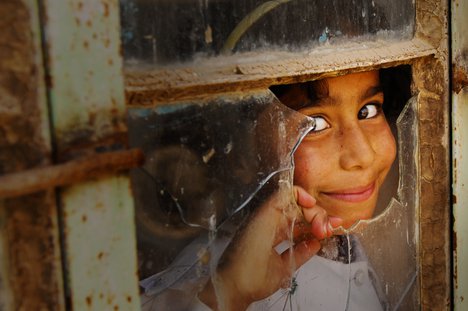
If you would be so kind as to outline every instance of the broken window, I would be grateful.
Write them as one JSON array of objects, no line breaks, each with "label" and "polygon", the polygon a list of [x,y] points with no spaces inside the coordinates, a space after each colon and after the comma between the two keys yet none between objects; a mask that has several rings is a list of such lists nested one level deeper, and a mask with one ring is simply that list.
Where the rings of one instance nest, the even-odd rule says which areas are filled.
[{"label": "broken window", "polygon": [[[364,304],[371,310],[413,309],[418,303],[415,230],[415,163],[417,140],[415,128],[415,100],[410,101],[399,115],[403,105],[409,97],[410,67],[404,67],[381,70],[380,77],[385,95],[385,114],[398,142],[398,156],[382,188],[374,218],[334,229],[335,235],[321,240],[321,250],[305,263],[296,261],[293,249],[305,240],[312,239],[310,227],[294,197],[295,167],[301,167],[294,152],[312,135],[326,127],[320,117],[309,115],[300,108],[290,104],[283,91],[295,86],[275,86],[270,90],[214,95],[201,100],[174,102],[154,108],[129,108],[130,143],[134,146],[142,148],[146,155],[146,165],[131,172],[136,205],[139,265],[142,290],[142,309],[159,310],[170,304],[172,310],[186,310],[210,306],[206,299],[206,288],[213,286],[215,303],[222,304],[225,293],[219,277],[225,266],[230,267],[235,260],[242,262],[241,267],[266,265],[261,256],[268,250],[268,239],[247,237],[247,233],[260,222],[265,213],[280,211],[274,225],[261,227],[259,232],[267,237],[282,237],[277,241],[273,241],[275,253],[289,259],[284,279],[277,290],[250,303],[249,310],[299,310],[304,305],[336,310],[361,310]],[[372,114],[374,102],[365,105],[365,113]],[[278,280],[263,284],[274,286]],[[307,234],[298,234],[304,227]]]},{"label": "broken window", "polygon": [[[320,71],[298,74],[303,68],[299,60],[309,56],[309,67],[318,65],[314,58],[345,50],[352,44],[362,50],[369,44],[380,43],[383,47],[390,42],[406,41],[411,50],[420,43],[413,39],[415,7],[412,1],[399,0],[391,3],[376,0],[340,1],[301,0],[265,1],[155,1],[121,0],[122,46],[132,95],[138,105],[129,109],[130,145],[144,149],[146,165],[131,172],[135,198],[139,268],[143,310],[184,310],[201,309],[298,310],[306,308],[329,310],[376,310],[417,309],[418,301],[416,224],[417,188],[415,177],[417,150],[415,99],[410,100],[411,66],[403,66],[372,71],[372,86],[358,94],[342,92],[359,89],[363,84],[346,83],[334,88],[332,78],[341,75],[336,72],[322,80]],[[339,175],[330,163],[345,167],[349,171],[367,165],[364,161],[381,163],[381,168],[352,175]],[[376,143],[380,149],[376,155],[359,145]],[[374,138],[363,138],[355,129],[357,123]],[[363,70],[354,68],[349,75],[342,75],[341,82]],[[291,60],[280,64],[279,72],[274,66],[284,59]],[[337,159],[346,152],[351,160]],[[359,97],[359,105],[348,106]],[[325,73],[337,69],[322,67]],[[326,226],[317,234],[317,225]],[[373,84],[379,76],[380,85]]]}]

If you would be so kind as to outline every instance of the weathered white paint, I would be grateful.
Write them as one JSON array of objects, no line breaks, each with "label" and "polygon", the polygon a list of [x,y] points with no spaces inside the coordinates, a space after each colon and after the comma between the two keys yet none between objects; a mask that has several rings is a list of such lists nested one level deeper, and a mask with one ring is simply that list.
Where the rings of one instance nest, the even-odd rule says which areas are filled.
[{"label": "weathered white paint", "polygon": [[[63,1],[45,0],[44,7],[49,72],[51,77],[50,92],[53,128],[58,156],[69,150],[92,152],[93,147],[83,147],[81,143],[104,145],[122,142],[118,137],[125,133],[125,109],[120,41],[119,4],[117,0],[69,0]],[[67,273],[66,278],[73,310],[140,310],[139,302],[133,203],[128,174],[105,177],[64,188],[59,194],[63,216],[63,224]]]},{"label": "weathered white paint", "polygon": [[454,302],[455,310],[468,310],[468,210],[468,112],[468,93],[463,91],[459,94],[454,94],[452,101],[453,103],[453,152],[453,193],[455,200],[453,206],[454,220],[453,229],[455,233],[454,239]]},{"label": "weathered white paint", "polygon": [[[452,92],[452,129],[453,163],[453,214],[454,218],[453,229],[454,233],[453,250],[454,259],[453,263],[454,267],[454,310],[468,310],[468,193],[468,87],[465,86],[458,94],[455,89]],[[468,64],[468,38],[465,33],[468,28],[468,21],[465,16],[468,16],[468,2],[461,0],[452,0],[452,66],[458,69],[454,70],[454,87],[461,87],[455,73],[458,71],[467,74]]]},{"label": "weathered white paint", "polygon": [[66,247],[69,266],[69,284],[72,291],[73,310],[139,310],[139,299],[136,291],[137,277],[135,260],[136,253],[133,201],[129,193],[129,180],[127,176],[104,178],[68,188],[62,193],[64,201],[65,218]]}]

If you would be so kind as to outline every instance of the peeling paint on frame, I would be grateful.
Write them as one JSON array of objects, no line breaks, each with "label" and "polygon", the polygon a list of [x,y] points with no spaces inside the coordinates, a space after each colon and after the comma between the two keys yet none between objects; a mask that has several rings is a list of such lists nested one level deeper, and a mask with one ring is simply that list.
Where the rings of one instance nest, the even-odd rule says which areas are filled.
[{"label": "peeling paint on frame", "polygon": [[[0,132],[7,135],[0,135],[0,174],[5,174],[23,171],[32,168],[38,168],[51,163],[51,147],[43,71],[42,55],[40,45],[40,28],[37,1],[13,1],[1,1],[0,12],[3,17],[1,24],[8,25],[0,37],[0,50],[2,57],[0,64]],[[13,199],[0,199],[0,310],[64,310],[64,304],[57,210],[54,191],[44,191]]]},{"label": "peeling paint on frame", "polygon": [[118,2],[113,0],[89,1],[45,1],[43,12],[46,23],[47,45],[47,60],[52,71],[50,75],[50,94],[52,102],[57,102],[67,101],[60,104],[55,104],[52,113],[53,123],[55,127],[58,153],[62,153],[68,148],[77,144],[89,144],[110,136],[116,137],[117,143],[125,144],[125,108],[123,102],[120,47],[119,33]]},{"label": "peeling paint on frame", "polygon": [[454,310],[459,311],[468,309],[468,287],[468,271],[467,267],[468,259],[468,226],[466,222],[468,218],[468,174],[466,157],[468,153],[468,138],[465,133],[468,133],[467,123],[468,117],[468,80],[467,76],[468,68],[468,40],[465,34],[468,24],[466,18],[468,11],[468,5],[467,1],[451,0],[451,18],[452,26],[451,30],[452,38],[452,130],[452,172],[453,194],[452,200],[453,208],[453,262],[453,286]]},{"label": "peeling paint on frame", "polygon": [[68,260],[70,264],[69,273],[69,279],[72,292],[73,309],[78,310],[108,310],[112,309],[125,310],[137,310],[139,299],[135,291],[136,277],[136,270],[130,259],[134,258],[136,248],[134,235],[130,233],[135,230],[133,222],[134,215],[132,198],[128,194],[130,187],[128,176],[106,178],[90,182],[65,189],[62,193],[65,205],[64,228]]},{"label": "peeling paint on frame", "polygon": [[[119,35],[119,8],[117,0],[78,0],[56,1],[48,0],[43,2],[42,12],[46,35],[47,60],[49,80],[50,103],[56,150],[56,157],[60,162],[99,152],[125,149],[127,141],[126,134],[124,97]],[[71,310],[139,310],[139,304],[135,238],[132,195],[127,174],[102,177],[62,188],[60,192],[66,271],[68,302]]]},{"label": "peeling paint on frame", "polygon": [[450,190],[449,131],[448,48],[448,6],[446,2],[434,0],[417,1],[416,20],[416,32],[415,36],[430,43],[438,51],[433,58],[422,59],[415,63],[413,73],[415,91],[419,92],[419,109],[420,113],[419,134],[421,143],[420,156],[420,243],[419,256],[420,264],[421,306],[422,310],[451,310],[450,242]]}]

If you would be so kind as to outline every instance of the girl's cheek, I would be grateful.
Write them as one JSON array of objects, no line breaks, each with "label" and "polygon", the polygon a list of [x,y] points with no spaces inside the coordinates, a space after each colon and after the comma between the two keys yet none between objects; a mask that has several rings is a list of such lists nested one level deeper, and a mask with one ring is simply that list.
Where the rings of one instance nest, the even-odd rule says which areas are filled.
[{"label": "girl's cheek", "polygon": [[304,188],[307,188],[305,184],[304,185],[304,180],[308,173],[308,168],[305,162],[300,158],[298,158],[295,163],[294,176],[294,184],[295,184]]},{"label": "girl's cheek", "polygon": [[379,132],[384,134],[379,137],[374,138],[380,143],[380,150],[379,154],[381,158],[381,162],[384,163],[385,169],[389,169],[393,163],[396,157],[396,152],[397,148],[396,145],[396,141],[388,125],[383,129]]},{"label": "girl's cheek", "polygon": [[302,187],[312,194],[311,192],[314,186],[318,179],[318,172],[315,161],[309,157],[303,157],[301,156],[296,158],[294,173],[294,184]]}]

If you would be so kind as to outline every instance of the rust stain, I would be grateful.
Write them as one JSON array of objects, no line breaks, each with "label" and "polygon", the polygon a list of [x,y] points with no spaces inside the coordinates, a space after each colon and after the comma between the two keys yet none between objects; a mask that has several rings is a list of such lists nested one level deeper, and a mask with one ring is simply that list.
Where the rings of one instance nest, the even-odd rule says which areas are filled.
[{"label": "rust stain", "polygon": [[83,47],[86,49],[89,49],[89,43],[86,39],[83,43]]},{"label": "rust stain", "polygon": [[460,92],[464,87],[468,86],[468,77],[467,73],[465,69],[453,63],[452,68],[452,91],[456,93],[457,94],[461,93]]},{"label": "rust stain", "polygon": [[83,223],[87,222],[87,215],[82,215],[82,218],[81,219]]},{"label": "rust stain", "polygon": [[109,47],[111,43],[110,39],[107,38],[103,40],[103,43],[105,48],[109,48]]},{"label": "rust stain", "polygon": [[86,304],[90,307],[92,304],[92,297],[91,296],[87,296],[86,299]]},{"label": "rust stain", "polygon": [[[453,236],[452,247],[453,251],[456,255],[457,251],[457,232],[455,231],[453,231],[452,238]],[[454,277],[456,278],[456,272]]]},{"label": "rust stain", "polygon": [[[56,136],[63,138],[62,143],[58,148],[60,152],[58,156],[58,162],[65,162],[73,159],[92,154],[97,151],[106,150],[107,146],[111,146],[111,149],[118,149],[118,145],[121,149],[128,145],[128,138],[124,121],[120,115],[117,123],[107,119],[106,120],[110,126],[105,126],[101,123],[98,125],[105,128],[106,132],[96,133],[93,132],[93,124],[70,126],[69,131],[63,134],[58,132]],[[107,112],[105,118],[108,118],[110,112]],[[102,111],[96,114],[102,115]]]},{"label": "rust stain", "polygon": [[109,8],[109,4],[107,2],[103,2],[104,12],[104,17],[108,17],[110,12]]},{"label": "rust stain", "polygon": [[120,57],[121,58],[123,59],[124,57],[123,44],[120,44],[118,47],[118,53]]},{"label": "rust stain", "polygon": [[[0,0],[0,15],[8,27],[3,27],[0,38],[0,176],[50,164],[50,144],[42,129],[42,125],[47,124],[42,113],[44,98],[40,96],[40,91],[44,89],[40,47],[35,44],[37,33],[36,17],[32,19],[31,14],[38,15],[33,2],[12,0]],[[4,285],[8,287],[11,294],[11,310],[60,310],[63,294],[60,282],[62,281],[58,237],[58,229],[56,225],[57,214],[54,192],[44,191],[36,194],[12,199],[3,199],[2,235],[4,239],[3,256],[0,260],[8,279]],[[47,77],[47,83],[52,84],[51,77]]]},{"label": "rust stain", "polygon": [[117,100],[113,97],[111,97],[111,101],[113,108],[114,106],[113,110],[115,114],[115,111],[118,111],[117,108],[115,108],[117,105]]},{"label": "rust stain", "polygon": [[9,286],[13,293],[15,310],[59,310],[62,293],[56,278],[60,267],[56,253],[59,246],[54,237],[53,219],[56,214],[54,203],[54,197],[52,192],[44,192],[15,199],[6,199],[4,203],[7,211],[7,218],[5,234],[7,238],[10,281]]},{"label": "rust stain", "polygon": [[127,302],[130,303],[132,302],[132,297],[131,296],[127,296]]},{"label": "rust stain", "polygon": [[108,305],[112,305],[114,299],[114,295],[110,294],[107,298],[107,303]]},{"label": "rust stain", "polygon": [[98,256],[96,257],[100,260],[103,258],[104,254],[103,252],[99,252]]}]

